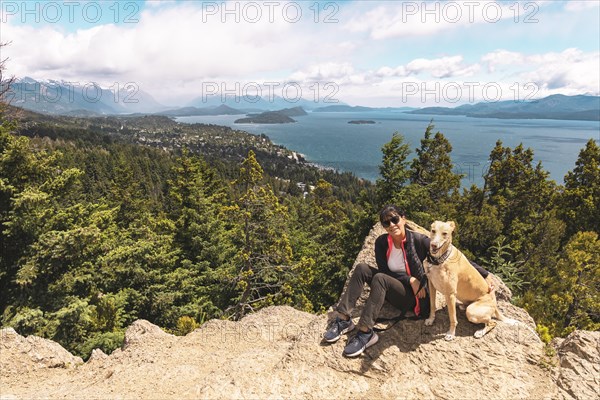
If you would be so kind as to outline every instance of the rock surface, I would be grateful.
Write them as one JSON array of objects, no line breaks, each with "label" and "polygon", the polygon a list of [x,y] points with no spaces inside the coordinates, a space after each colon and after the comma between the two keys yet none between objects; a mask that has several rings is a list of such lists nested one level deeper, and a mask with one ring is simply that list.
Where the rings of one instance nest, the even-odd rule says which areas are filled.
[{"label": "rock surface", "polygon": [[[523,325],[511,326],[501,323],[481,340],[472,337],[478,326],[469,323],[460,310],[456,340],[448,342],[443,339],[449,316],[443,303],[433,326],[427,328],[421,320],[404,320],[379,335],[379,342],[358,358],[350,359],[342,356],[345,338],[334,344],[325,344],[320,340],[327,322],[327,315],[313,315],[287,307],[268,307],[239,321],[211,320],[183,338],[170,335],[147,321],[137,321],[127,330],[125,346],[108,356],[97,350],[87,363],[83,364],[55,343],[39,338],[23,338],[10,329],[2,330],[0,349],[0,399],[113,399],[132,398],[155,399],[277,398],[320,399],[324,398],[491,399],[587,399],[599,397],[599,333],[576,331],[563,341],[556,341],[557,357],[549,359],[547,349],[531,329],[533,322],[526,312],[501,300],[499,305],[507,316],[524,321]],[[369,237],[356,263],[369,259],[376,230]]]},{"label": "rock surface", "polygon": [[11,328],[0,329],[0,369],[2,372],[0,376],[11,375],[19,375],[45,368],[62,368],[75,366],[83,363],[82,359],[73,355],[56,342],[35,336],[24,337],[20,335]]},{"label": "rock surface", "polygon": [[165,333],[162,329],[146,320],[136,320],[126,331],[123,345],[123,349],[126,349],[130,347],[135,346],[141,343],[147,343],[151,341],[156,341],[160,343],[174,339],[174,335]]},{"label": "rock surface", "polygon": [[557,346],[558,357],[560,361],[556,379],[557,384],[560,389],[562,398],[593,399],[598,399],[600,396],[600,332],[579,331],[575,331]]}]

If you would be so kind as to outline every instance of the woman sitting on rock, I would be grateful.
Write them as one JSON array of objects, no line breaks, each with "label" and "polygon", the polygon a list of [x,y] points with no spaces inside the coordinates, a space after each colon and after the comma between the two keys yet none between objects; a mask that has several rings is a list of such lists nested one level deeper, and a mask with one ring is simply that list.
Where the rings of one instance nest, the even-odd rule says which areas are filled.
[{"label": "woman sitting on rock", "polygon": [[[330,324],[324,335],[325,342],[334,343],[344,334],[353,330],[355,326],[350,317],[366,282],[371,289],[358,323],[358,332],[346,345],[343,352],[345,356],[352,357],[360,355],[365,349],[375,344],[378,340],[378,336],[372,328],[385,300],[404,313],[411,311],[422,320],[429,316],[430,307],[427,280],[422,263],[429,251],[429,237],[425,235],[405,229],[406,218],[404,212],[394,205],[387,205],[380,211],[379,220],[387,232],[379,236],[375,242],[375,257],[378,269],[363,263],[357,265],[352,275],[347,289],[343,294],[336,308],[338,316]],[[489,272],[477,265],[472,263],[485,279]]]}]

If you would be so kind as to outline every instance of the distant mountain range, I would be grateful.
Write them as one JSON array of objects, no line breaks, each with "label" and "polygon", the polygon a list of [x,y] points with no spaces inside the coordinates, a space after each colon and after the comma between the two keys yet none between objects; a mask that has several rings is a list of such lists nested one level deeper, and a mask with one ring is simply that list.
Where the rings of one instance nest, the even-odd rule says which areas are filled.
[{"label": "distant mountain range", "polygon": [[240,110],[235,109],[223,104],[215,107],[208,107],[200,108],[191,106],[189,107],[184,107],[176,109],[163,111],[156,114],[176,117],[179,116],[201,116],[232,115],[236,115],[245,114],[245,112]]},{"label": "distant mountain range", "polygon": [[[303,98],[297,99],[288,99],[274,95],[272,97],[250,96],[226,96],[223,98],[219,95],[214,95],[210,96],[200,96],[191,101],[188,106],[205,108],[206,107],[215,107],[223,104],[235,109],[239,109],[248,112],[273,111],[282,109],[300,107],[306,110],[311,110],[329,104],[325,99],[309,100]],[[335,104],[345,105],[345,103],[337,102]]]},{"label": "distant mountain range", "polygon": [[[104,88],[94,83],[76,84],[62,80],[37,80],[27,77],[15,81],[11,86],[11,93],[9,100],[12,105],[33,111],[48,114],[78,116],[90,116],[128,114],[140,113],[147,114],[157,113],[163,115],[175,117],[182,116],[233,115],[277,110],[300,107],[306,110],[311,110],[328,104],[324,98],[314,101],[303,99],[288,99],[277,96],[268,97],[252,96],[232,96],[228,95],[223,99],[221,95],[199,96],[183,107],[169,107],[159,103],[149,94],[132,85],[125,88]],[[335,104],[345,104],[339,102]]]},{"label": "distant mountain range", "polygon": [[[288,115],[280,111],[298,109],[316,112],[405,112],[413,114],[444,115],[460,115],[483,118],[526,119],[590,120],[595,121],[600,120],[600,96],[578,95],[574,96],[554,95],[532,101],[512,101],[488,102],[464,105],[455,108],[439,107],[429,107],[418,109],[407,107],[374,107],[352,106],[344,103],[328,104],[323,98],[318,102],[303,99],[293,100],[275,96],[269,98],[245,96],[239,97],[227,96],[223,99],[220,95],[196,98],[185,107],[173,108],[160,104],[149,94],[132,85],[116,88],[103,88],[93,83],[81,85],[64,81],[50,80],[41,81],[26,77],[15,81],[11,86],[9,98],[11,105],[42,113],[85,117],[89,116],[127,114],[156,114],[174,117],[184,116],[237,115],[256,113],[247,116],[257,123],[256,117],[264,123],[277,123],[288,122],[282,116],[290,118],[298,115]],[[279,115],[268,114],[258,117],[261,112],[278,112]]]},{"label": "distant mountain range", "polygon": [[369,112],[382,111],[405,112],[415,110],[415,108],[411,107],[378,107],[378,108],[359,106],[352,106],[341,104],[337,105],[333,105],[319,108],[313,110],[313,112]]},{"label": "distant mountain range", "polygon": [[17,79],[11,86],[11,92],[8,98],[11,105],[42,113],[77,116],[92,116],[112,114],[151,113],[168,108],[159,103],[149,94],[131,84],[124,88],[103,88],[94,83],[88,83],[84,85],[70,82],[53,80],[39,81],[27,77],[22,79]]},{"label": "distant mountain range", "polygon": [[541,99],[521,102],[511,101],[487,102],[470,105],[463,105],[455,108],[437,107],[429,107],[411,111],[408,113],[415,114],[454,115],[463,115],[468,117],[514,119],[547,119],[570,120],[589,120],[596,121],[600,120],[600,97],[581,95],[572,96],[558,95],[552,95]]}]

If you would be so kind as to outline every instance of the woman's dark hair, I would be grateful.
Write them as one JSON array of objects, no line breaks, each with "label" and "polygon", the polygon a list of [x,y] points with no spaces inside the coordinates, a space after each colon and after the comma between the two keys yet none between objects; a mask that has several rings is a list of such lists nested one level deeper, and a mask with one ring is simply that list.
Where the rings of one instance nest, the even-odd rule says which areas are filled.
[{"label": "woman's dark hair", "polygon": [[388,204],[383,207],[379,214],[379,218],[380,222],[382,222],[391,214],[396,214],[400,216],[401,217],[405,217],[405,212],[398,207],[398,206],[390,204]]}]

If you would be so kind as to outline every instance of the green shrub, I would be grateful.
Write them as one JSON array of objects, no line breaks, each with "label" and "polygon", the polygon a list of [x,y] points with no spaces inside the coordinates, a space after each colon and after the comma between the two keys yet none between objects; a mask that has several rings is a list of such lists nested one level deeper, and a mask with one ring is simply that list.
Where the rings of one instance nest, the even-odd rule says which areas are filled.
[{"label": "green shrub", "polygon": [[199,324],[192,318],[188,316],[181,316],[177,321],[176,329],[174,331],[175,334],[179,336],[184,336],[191,332],[199,327]]},{"label": "green shrub", "polygon": [[541,324],[537,324],[536,329],[537,332],[541,340],[542,340],[547,346],[553,338],[550,332],[550,329],[546,326]]},{"label": "green shrub", "polygon": [[106,332],[101,333],[99,332],[94,334],[90,337],[76,350],[77,354],[85,360],[89,359],[91,354],[94,349],[100,349],[107,354],[111,354],[115,349],[119,348],[123,345],[125,332],[121,330],[120,331]]}]

